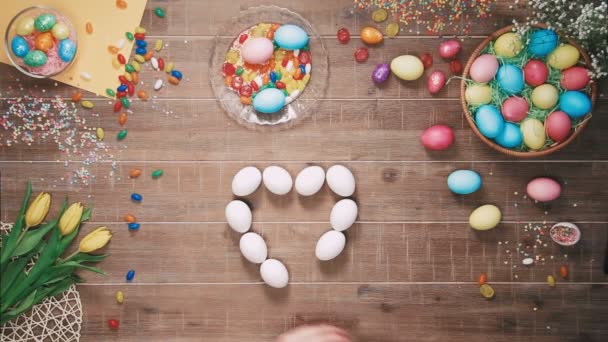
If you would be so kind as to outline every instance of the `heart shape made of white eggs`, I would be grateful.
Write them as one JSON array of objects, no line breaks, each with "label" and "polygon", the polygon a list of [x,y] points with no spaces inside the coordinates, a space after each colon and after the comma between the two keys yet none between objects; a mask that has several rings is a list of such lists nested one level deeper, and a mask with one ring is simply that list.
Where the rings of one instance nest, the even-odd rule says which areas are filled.
[{"label": "heart shape made of white eggs", "polygon": [[[240,251],[244,258],[253,263],[260,264],[260,273],[263,280],[267,285],[276,288],[282,288],[288,285],[289,279],[288,270],[282,262],[276,259],[268,259],[268,248],[263,238],[255,232],[249,232],[253,221],[253,217],[250,207],[243,201],[237,199],[229,202],[225,209],[226,221],[231,228],[242,235],[239,244]],[[349,197],[355,193],[355,178],[351,171],[343,165],[333,165],[326,172],[321,166],[309,166],[300,171],[295,180],[295,189],[300,196],[312,196],[319,192],[326,180],[329,187],[333,192],[342,197]],[[355,223],[358,213],[358,206],[354,200],[347,198],[343,198],[334,204],[330,216],[330,224],[332,229],[323,234],[316,243],[315,256],[322,261],[334,260],[344,250],[346,243],[346,238],[343,232],[349,228]],[[287,195],[294,186],[294,182],[288,171],[281,167],[273,165],[265,168],[263,172],[253,166],[248,166],[238,171],[232,179],[232,191],[234,195],[241,197],[249,196],[256,191],[262,183],[267,190],[276,195]]]}]

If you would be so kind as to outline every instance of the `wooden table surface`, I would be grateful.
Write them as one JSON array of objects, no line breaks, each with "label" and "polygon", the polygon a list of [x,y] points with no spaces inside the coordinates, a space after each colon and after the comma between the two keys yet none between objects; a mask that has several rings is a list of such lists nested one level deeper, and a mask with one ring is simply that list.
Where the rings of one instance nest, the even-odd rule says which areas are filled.
[{"label": "wooden table surface", "polygon": [[[329,53],[329,90],[315,114],[292,129],[265,133],[243,129],[221,111],[209,84],[207,63],[215,34],[232,15],[262,1],[174,1],[149,1],[142,23],[153,38],[161,38],[172,47],[165,52],[187,76],[179,87],[165,87],[154,101],[135,102],[128,124],[129,136],[115,151],[115,177],[106,177],[113,164],[101,161],[90,168],[99,177],[88,187],[66,181],[66,157],[52,144],[0,146],[2,221],[13,221],[27,179],[31,179],[36,191],[49,190],[58,198],[65,194],[94,206],[93,222],[84,225],[84,233],[104,223],[114,231],[109,258],[100,264],[108,276],[83,274],[88,282],[78,287],[85,308],[81,341],[272,341],[278,334],[301,323],[325,321],[349,329],[359,341],[608,341],[608,277],[601,270],[608,237],[608,133],[608,105],[605,88],[585,133],[564,150],[544,159],[513,160],[490,149],[473,135],[461,113],[458,82],[452,82],[438,96],[429,96],[423,80],[407,83],[391,78],[382,89],[371,84],[370,75],[375,65],[400,54],[433,52],[436,68],[447,71],[449,65],[437,55],[438,37],[405,32],[372,51],[369,61],[358,65],[351,56],[360,43],[356,35],[348,46],[337,43],[336,29],[347,26],[353,34],[370,21],[368,14],[353,12],[351,0],[287,0],[276,3],[300,13],[313,24]],[[290,286],[280,291],[262,285],[257,266],[244,261],[238,250],[238,237],[225,224],[224,207],[232,197],[230,185],[235,171],[248,164],[261,168],[273,164],[284,166],[294,175],[307,164],[329,165],[343,163],[355,173],[360,211],[357,223],[347,233],[347,248],[337,260],[321,263],[314,258],[315,241],[328,227],[329,210],[336,199],[325,186],[316,198],[303,200],[292,193],[281,199],[260,190],[250,198],[254,214],[254,230],[263,234],[272,256],[284,261],[290,271]],[[515,250],[525,237],[525,226],[530,222],[550,223],[563,220],[577,222],[584,234],[577,246],[565,249],[550,243],[535,252],[547,260],[525,268]],[[463,45],[463,62],[485,35],[527,13],[509,9],[510,1],[497,2],[492,19],[477,22]],[[18,88],[17,82],[38,95],[69,97],[72,88],[46,81],[23,80],[12,67],[0,66],[0,92]],[[566,184],[561,198],[546,208],[524,198],[526,182],[538,175],[554,176]],[[452,195],[444,184],[448,174],[458,168],[472,168],[481,174],[485,184],[480,192],[464,197]],[[418,142],[423,129],[440,122],[455,129],[456,144],[446,152],[428,153]],[[490,202],[502,208],[503,222],[492,231],[477,234],[467,226],[468,215],[475,207]],[[89,119],[112,136],[120,129],[107,100],[91,96],[100,115]],[[475,277],[486,271],[497,296],[489,302],[480,296]],[[571,275],[551,289],[545,282],[548,274],[558,275],[560,264],[568,265]],[[130,211],[143,223],[139,232],[130,234],[121,218]],[[125,176],[132,167],[142,167],[146,176],[133,180]],[[127,197],[135,190],[145,195],[142,205],[132,204]],[[153,7],[166,6],[168,15],[163,21],[153,15]],[[112,317],[120,320],[120,330],[111,331],[105,322]],[[155,168],[163,168],[166,174],[156,181],[147,176]],[[137,271],[134,283],[126,284],[124,275],[129,268]],[[118,289],[125,293],[124,305],[117,305],[113,296]],[[153,73],[142,73],[143,82],[150,85]],[[4,94],[1,107],[8,108]]]}]

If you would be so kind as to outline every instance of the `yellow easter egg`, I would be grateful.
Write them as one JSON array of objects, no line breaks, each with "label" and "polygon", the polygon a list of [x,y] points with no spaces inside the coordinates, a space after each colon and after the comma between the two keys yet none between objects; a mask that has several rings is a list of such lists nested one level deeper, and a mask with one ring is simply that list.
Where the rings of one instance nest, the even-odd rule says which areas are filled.
[{"label": "yellow easter egg", "polygon": [[421,77],[424,71],[424,67],[422,62],[418,57],[410,55],[403,55],[395,58],[391,61],[390,68],[395,75],[401,79],[409,81],[417,79]]},{"label": "yellow easter egg", "polygon": [[531,96],[532,103],[537,107],[543,109],[550,109],[554,107],[557,103],[558,99],[558,89],[554,86],[550,84],[543,84],[533,89]]},{"label": "yellow easter egg", "polygon": [[17,23],[16,28],[16,33],[19,35],[24,36],[28,35],[32,33],[35,27],[35,20],[33,17],[27,16],[26,17],[22,17]]},{"label": "yellow easter egg", "polygon": [[478,105],[487,104],[491,102],[492,94],[492,88],[485,84],[475,84],[468,87],[465,92],[465,99],[469,105]]},{"label": "yellow easter egg", "polygon": [[70,32],[69,33],[69,28],[63,23],[56,23],[51,30],[53,36],[58,40],[62,40],[68,37]]},{"label": "yellow easter egg", "polygon": [[472,228],[478,230],[488,230],[492,229],[497,226],[501,219],[501,212],[499,208],[494,205],[486,204],[488,205],[483,205],[475,209],[471,214],[469,218],[469,223]]},{"label": "yellow easter egg", "polygon": [[508,32],[498,37],[494,43],[494,50],[497,55],[502,57],[511,58],[516,56],[520,53],[523,48],[523,44],[521,38],[518,34],[512,32]]},{"label": "yellow easter egg", "polygon": [[523,137],[523,141],[526,146],[532,150],[539,150],[544,146],[546,139],[544,124],[540,120],[531,118],[525,120],[521,123],[520,127]]},{"label": "yellow easter egg", "polygon": [[576,65],[580,57],[580,52],[573,46],[569,44],[564,44],[559,46],[549,54],[548,59],[548,64],[555,69],[562,70],[570,67]]}]

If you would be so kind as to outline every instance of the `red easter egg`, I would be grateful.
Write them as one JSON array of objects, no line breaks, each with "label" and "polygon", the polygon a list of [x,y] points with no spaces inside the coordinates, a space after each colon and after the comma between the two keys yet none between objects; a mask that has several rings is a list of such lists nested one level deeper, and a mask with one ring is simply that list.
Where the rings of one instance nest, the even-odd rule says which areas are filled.
[{"label": "red easter egg", "polygon": [[571,129],[571,119],[567,114],[562,111],[555,111],[549,115],[545,121],[545,126],[548,136],[553,140],[557,142],[561,142],[567,139],[570,135]]},{"label": "red easter egg", "polygon": [[439,45],[439,53],[442,58],[447,59],[451,59],[453,58],[460,52],[462,45],[460,41],[455,39],[444,41]]},{"label": "red easter egg", "polygon": [[364,47],[360,47],[355,51],[354,55],[357,62],[361,63],[365,62],[368,58],[369,57],[369,53],[368,49]]},{"label": "red easter egg", "polygon": [[524,98],[516,96],[512,96],[504,101],[501,107],[501,111],[502,115],[506,121],[518,122],[524,119],[527,115],[529,108],[529,103]]},{"label": "red easter egg", "polygon": [[453,144],[454,140],[454,133],[452,129],[448,126],[444,125],[435,125],[426,129],[423,133],[420,139],[421,143],[426,149],[433,150],[442,150],[446,149]]},{"label": "red easter egg", "polygon": [[462,73],[463,69],[462,62],[461,64],[460,60],[455,59],[457,60],[452,60],[449,65],[450,70],[452,73],[457,75]]},{"label": "red easter egg", "polygon": [[569,68],[562,71],[562,78],[560,83],[561,87],[567,90],[579,90],[585,88],[589,83],[590,79],[589,74],[587,69],[581,66],[576,66]]},{"label": "red easter egg", "polygon": [[548,69],[544,62],[535,59],[531,59],[524,67],[524,74],[525,82],[530,85],[534,86],[538,86],[545,83],[547,79],[548,75]]},{"label": "red easter egg", "polygon": [[435,94],[439,92],[444,86],[446,83],[446,77],[444,73],[441,71],[437,70],[432,72],[429,76],[427,80],[427,88],[431,94]]}]

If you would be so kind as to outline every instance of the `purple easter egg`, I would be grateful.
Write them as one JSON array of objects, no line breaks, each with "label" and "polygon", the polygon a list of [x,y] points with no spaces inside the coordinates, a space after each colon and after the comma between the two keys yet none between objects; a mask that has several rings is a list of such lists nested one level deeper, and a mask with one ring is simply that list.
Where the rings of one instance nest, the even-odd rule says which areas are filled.
[{"label": "purple easter egg", "polygon": [[372,79],[374,83],[379,84],[380,84],[386,81],[390,73],[390,69],[389,64],[383,63],[385,64],[378,64],[375,68],[372,74]]}]

